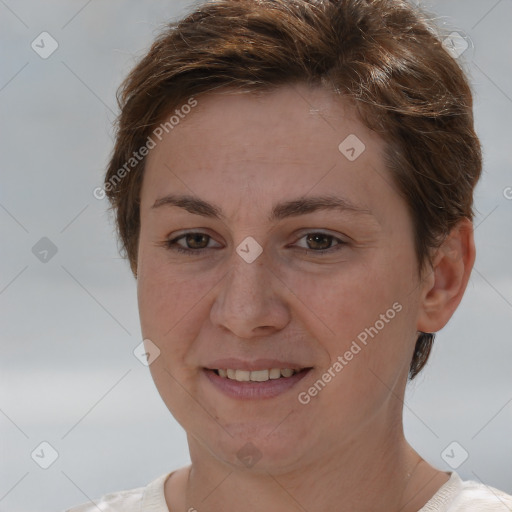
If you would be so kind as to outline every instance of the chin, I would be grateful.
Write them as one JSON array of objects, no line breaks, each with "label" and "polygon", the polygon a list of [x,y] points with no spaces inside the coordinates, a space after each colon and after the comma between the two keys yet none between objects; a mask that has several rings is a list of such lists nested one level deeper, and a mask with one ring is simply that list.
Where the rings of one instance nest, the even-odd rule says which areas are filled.
[{"label": "chin", "polygon": [[225,426],[226,430],[220,438],[213,440],[210,445],[211,452],[220,460],[238,471],[245,469],[249,471],[275,474],[289,470],[299,464],[300,452],[297,448],[305,449],[304,441],[307,437],[305,432],[285,428],[278,423],[265,421],[247,423],[233,423]]}]

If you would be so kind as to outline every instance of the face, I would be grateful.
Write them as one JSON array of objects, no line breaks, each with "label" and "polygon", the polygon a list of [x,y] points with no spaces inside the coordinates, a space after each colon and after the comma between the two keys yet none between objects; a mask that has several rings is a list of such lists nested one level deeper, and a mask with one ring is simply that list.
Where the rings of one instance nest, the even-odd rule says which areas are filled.
[{"label": "face", "polygon": [[165,135],[148,156],[141,195],[141,225],[138,254],[138,297],[142,331],[150,353],[158,346],[159,355],[149,367],[164,403],[187,432],[193,450],[233,466],[243,467],[246,455],[261,458],[256,467],[276,472],[307,464],[364,439],[376,423],[401,422],[402,403],[393,397],[402,395],[415,341],[422,288],[417,273],[412,221],[384,163],[384,142],[363,125],[347,102],[324,89],[295,85],[262,94],[219,92],[197,97],[198,106]]}]

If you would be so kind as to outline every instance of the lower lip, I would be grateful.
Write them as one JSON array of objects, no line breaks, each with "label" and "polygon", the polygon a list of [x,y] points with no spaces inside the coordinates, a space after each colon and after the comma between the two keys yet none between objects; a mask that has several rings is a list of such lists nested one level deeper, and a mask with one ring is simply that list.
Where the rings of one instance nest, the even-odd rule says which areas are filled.
[{"label": "lower lip", "polygon": [[289,390],[306,376],[312,368],[308,368],[287,378],[272,379],[262,382],[256,382],[246,381],[242,382],[218,376],[213,370],[203,369],[203,373],[215,387],[225,394],[233,398],[242,399],[256,399],[273,398]]}]

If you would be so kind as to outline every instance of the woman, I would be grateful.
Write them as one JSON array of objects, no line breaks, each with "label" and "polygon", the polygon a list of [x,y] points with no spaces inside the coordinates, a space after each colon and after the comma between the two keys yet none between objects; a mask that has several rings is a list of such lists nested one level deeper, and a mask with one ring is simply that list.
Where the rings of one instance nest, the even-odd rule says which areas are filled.
[{"label": "woman", "polygon": [[192,465],[162,476],[147,486],[107,495],[100,500],[70,510],[169,511],[402,511],[510,511],[512,496],[433,467],[420,457],[403,436],[402,413],[405,388],[426,363],[435,333],[447,323],[463,297],[475,258],[472,218],[473,191],[481,172],[480,145],[473,126],[471,91],[465,76],[424,17],[406,2],[381,0],[221,0],[204,4],[178,24],[170,25],[126,79],[121,90],[117,139],[103,188],[115,211],[119,236],[137,282],[141,325],[151,374],[165,404],[187,434]]}]

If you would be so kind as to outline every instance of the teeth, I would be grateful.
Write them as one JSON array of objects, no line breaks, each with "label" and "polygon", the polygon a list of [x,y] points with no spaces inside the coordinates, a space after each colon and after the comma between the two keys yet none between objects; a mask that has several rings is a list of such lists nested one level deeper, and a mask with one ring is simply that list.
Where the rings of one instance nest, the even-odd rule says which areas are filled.
[{"label": "teeth", "polygon": [[[269,371],[267,370],[258,370],[260,371],[244,372],[245,373],[249,373],[247,381],[248,380],[254,381],[261,382],[269,380]],[[238,369],[237,371],[237,376],[238,374]]]},{"label": "teeth", "polygon": [[217,369],[218,373],[221,377],[239,381],[240,382],[246,382],[250,381],[257,382],[264,382],[273,379],[277,379],[282,377],[287,378],[300,371],[287,368],[283,369],[275,368],[271,369],[252,371],[229,369]]},{"label": "teeth", "polygon": [[276,379],[281,377],[281,373],[280,369],[274,368],[269,371],[269,378],[272,379]]},{"label": "teeth", "polygon": [[250,375],[251,377],[251,372],[242,370],[236,370],[235,379],[235,380],[240,381],[249,381],[251,380]]}]

